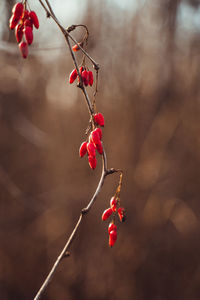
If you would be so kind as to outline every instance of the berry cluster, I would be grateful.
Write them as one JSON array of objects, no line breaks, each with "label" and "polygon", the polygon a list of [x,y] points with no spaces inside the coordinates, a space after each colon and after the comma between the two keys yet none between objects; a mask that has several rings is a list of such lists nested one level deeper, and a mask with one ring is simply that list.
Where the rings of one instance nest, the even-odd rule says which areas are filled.
[{"label": "berry cluster", "polygon": [[112,247],[113,247],[117,239],[117,227],[114,223],[114,218],[117,212],[120,221],[123,222],[125,221],[126,217],[125,213],[125,209],[122,207],[120,207],[120,202],[118,197],[112,197],[110,201],[110,207],[105,210],[102,215],[102,220],[104,221],[108,219],[111,215],[113,215],[113,219],[111,223],[110,223],[108,227],[109,241],[109,246]]},{"label": "berry cluster", "polygon": [[89,140],[82,143],[80,147],[79,152],[80,157],[82,157],[87,153],[88,155],[88,159],[89,165],[91,169],[95,169],[97,164],[96,155],[96,150],[101,156],[103,153],[103,148],[101,140],[102,140],[102,132],[101,128],[97,127],[98,125],[103,126],[104,126],[104,118],[102,114],[101,113],[97,113],[94,115],[94,119],[95,129],[91,131],[90,135],[89,136]]},{"label": "berry cluster", "polygon": [[[85,86],[92,86],[93,84],[93,72],[91,71],[87,71],[82,65],[79,70],[82,80]],[[69,83],[71,84],[75,81],[78,76],[77,70],[75,68],[70,74],[69,79]]]},{"label": "berry cluster", "polygon": [[15,27],[15,34],[17,42],[19,45],[19,47],[22,57],[25,58],[28,56],[28,45],[31,45],[33,41],[33,24],[36,29],[40,28],[39,27],[39,21],[37,16],[35,12],[33,11],[28,11],[25,6],[26,5],[21,2],[17,2],[14,6],[12,10],[12,15],[9,21],[9,26],[12,31]]}]

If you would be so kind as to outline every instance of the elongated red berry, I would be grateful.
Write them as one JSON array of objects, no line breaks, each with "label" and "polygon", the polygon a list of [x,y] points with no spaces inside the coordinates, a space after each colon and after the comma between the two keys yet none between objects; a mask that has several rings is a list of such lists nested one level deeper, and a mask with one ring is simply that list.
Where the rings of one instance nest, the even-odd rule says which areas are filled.
[{"label": "elongated red berry", "polygon": [[94,156],[95,158],[96,154],[95,149],[96,151],[94,144],[90,142],[88,142],[87,145],[87,151],[89,156]]},{"label": "elongated red berry", "polygon": [[9,28],[12,30],[17,26],[19,19],[17,18],[13,15],[12,15],[9,21]]},{"label": "elongated red berry", "polygon": [[94,115],[94,119],[97,124],[101,126],[104,126],[104,118],[102,114],[101,113],[97,113]]},{"label": "elongated red berry", "polygon": [[99,143],[95,145],[95,146],[97,150],[100,155],[103,154],[103,147],[101,141]]},{"label": "elongated red berry", "polygon": [[33,24],[31,20],[30,19],[26,19],[24,22],[24,26],[27,27],[28,26],[32,28],[33,30]]},{"label": "elongated red berry", "polygon": [[19,48],[21,52],[21,54],[23,58],[27,58],[28,54],[28,44],[26,42],[22,42],[19,44]]},{"label": "elongated red berry", "polygon": [[83,157],[87,152],[87,142],[83,142],[80,147],[79,152],[80,157]]},{"label": "elongated red berry", "polygon": [[100,141],[101,143],[99,134],[98,129],[97,131],[96,129],[92,131],[91,134],[91,138],[93,142],[95,145],[100,143]]},{"label": "elongated red berry", "polygon": [[113,247],[117,239],[117,231],[113,230],[111,232],[110,230],[109,237],[109,246],[112,247]]},{"label": "elongated red berry", "polygon": [[16,3],[13,7],[12,12],[14,16],[14,17],[18,18],[18,20],[20,19],[23,13],[24,7],[22,3],[20,2],[21,3]]},{"label": "elongated red berry", "polygon": [[69,83],[71,84],[76,80],[77,76],[78,76],[77,71],[75,68],[70,74],[69,79]]},{"label": "elongated red berry", "polygon": [[88,81],[89,77],[88,79],[88,74],[87,70],[84,70],[81,75],[82,75],[82,79],[85,86],[88,86]]},{"label": "elongated red berry", "polygon": [[79,46],[83,47],[81,46],[83,46],[83,42],[82,42],[80,43],[79,43],[73,46],[72,49],[75,53],[76,52],[80,50],[80,47]]},{"label": "elongated red berry", "polygon": [[110,206],[114,213],[116,211],[117,205],[117,201],[113,196],[110,201]]},{"label": "elongated red berry", "polygon": [[24,26],[22,24],[18,24],[15,29],[15,34],[17,42],[20,43],[22,39],[23,35],[23,30]]},{"label": "elongated red berry", "polygon": [[99,134],[100,140],[102,139],[102,132],[101,128],[96,128],[96,130]]},{"label": "elongated red berry", "polygon": [[118,215],[121,222],[124,222],[126,219],[126,213],[124,208],[122,207],[121,206],[118,210]]},{"label": "elongated red berry", "polygon": [[91,169],[95,169],[97,164],[97,161],[95,156],[90,156],[89,154],[88,159],[89,165]]},{"label": "elongated red berry", "polygon": [[94,85],[93,84],[93,75],[92,71],[88,71],[88,81],[90,86]]},{"label": "elongated red berry", "polygon": [[113,212],[111,208],[109,208],[105,210],[102,215],[102,220],[104,221],[108,219],[112,214],[112,212]]},{"label": "elongated red berry", "polygon": [[39,27],[39,21],[37,15],[34,11],[30,11],[29,13],[29,17],[33,23],[33,24],[37,30]]},{"label": "elongated red berry", "polygon": [[30,45],[32,44],[33,40],[33,32],[31,27],[29,26],[28,26],[24,28],[23,31],[25,35],[27,43]]},{"label": "elongated red berry", "polygon": [[24,21],[29,18],[29,11],[28,10],[24,10],[23,16],[22,17],[23,21]]},{"label": "elongated red berry", "polygon": [[110,223],[108,227],[108,233],[110,233],[112,231],[117,231],[117,227],[114,223]]}]

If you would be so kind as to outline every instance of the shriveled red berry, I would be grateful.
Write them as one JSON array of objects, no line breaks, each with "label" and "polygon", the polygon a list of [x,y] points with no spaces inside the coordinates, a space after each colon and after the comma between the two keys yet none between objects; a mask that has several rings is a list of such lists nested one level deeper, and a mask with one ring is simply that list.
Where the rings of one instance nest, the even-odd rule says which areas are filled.
[{"label": "shriveled red berry", "polygon": [[109,246],[112,247],[113,247],[117,239],[117,231],[116,230],[112,230],[111,232],[110,230],[109,237]]},{"label": "shriveled red berry", "polygon": [[96,154],[95,149],[96,151],[94,144],[90,142],[88,142],[87,145],[87,151],[89,156],[94,156],[95,158]]},{"label": "shriveled red berry", "polygon": [[88,74],[87,70],[84,70],[81,75],[82,75],[82,79],[85,86],[88,86],[88,81],[89,77],[88,79]]},{"label": "shriveled red berry", "polygon": [[31,27],[29,26],[28,26],[24,28],[23,31],[25,35],[26,40],[29,45],[31,45],[33,41],[33,32]]},{"label": "shriveled red berry", "polygon": [[102,215],[102,220],[104,221],[108,219],[112,214],[112,212],[113,212],[111,208],[109,208],[105,210]]},{"label": "shriveled red berry", "polygon": [[15,34],[17,42],[20,43],[22,39],[23,35],[23,30],[24,26],[22,24],[18,24],[15,29]]},{"label": "shriveled red berry", "polygon": [[29,13],[29,17],[31,20],[36,29],[40,28],[39,27],[39,21],[37,15],[34,11],[30,11]]},{"label": "shriveled red berry", "polygon": [[9,21],[9,28],[12,30],[17,26],[19,19],[17,18],[13,15],[12,15]]},{"label": "shriveled red berry", "polygon": [[108,227],[108,233],[110,233],[112,231],[117,231],[117,227],[114,223],[110,223]]},{"label": "shriveled red berry", "polygon": [[79,149],[79,153],[80,157],[83,157],[87,152],[87,142],[83,142],[80,147]]},{"label": "shriveled red berry", "polygon": [[103,154],[103,147],[101,141],[99,143],[95,145],[96,148],[99,154]]},{"label": "shriveled red berry", "polygon": [[93,75],[92,71],[88,71],[88,82],[91,87],[93,84]]},{"label": "shriveled red berry", "polygon": [[91,138],[93,142],[95,145],[100,143],[101,141],[100,140],[100,136],[98,130],[97,131],[96,129],[92,131],[91,134]]},{"label": "shriveled red berry", "polygon": [[22,3],[20,2],[21,3],[16,3],[13,7],[12,12],[14,16],[14,17],[18,18],[18,20],[20,19],[23,13],[24,7]]},{"label": "shriveled red berry", "polygon": [[26,42],[22,42],[19,44],[19,48],[21,52],[23,58],[27,58],[28,54],[28,44]]},{"label": "shriveled red berry", "polygon": [[69,79],[69,83],[71,84],[76,80],[77,76],[78,76],[77,71],[75,68],[70,74]]},{"label": "shriveled red berry", "polygon": [[119,207],[121,208],[118,208],[118,215],[121,222],[124,222],[126,219],[126,213],[124,208],[123,207]]},{"label": "shriveled red berry", "polygon": [[110,206],[114,213],[116,211],[117,205],[117,201],[113,196],[110,201]]},{"label": "shriveled red berry", "polygon": [[94,115],[94,119],[97,124],[101,126],[104,126],[104,118],[102,114],[101,113],[97,113]]},{"label": "shriveled red berry", "polygon": [[89,154],[88,159],[89,165],[91,169],[95,169],[97,164],[97,161],[95,156],[90,156]]}]

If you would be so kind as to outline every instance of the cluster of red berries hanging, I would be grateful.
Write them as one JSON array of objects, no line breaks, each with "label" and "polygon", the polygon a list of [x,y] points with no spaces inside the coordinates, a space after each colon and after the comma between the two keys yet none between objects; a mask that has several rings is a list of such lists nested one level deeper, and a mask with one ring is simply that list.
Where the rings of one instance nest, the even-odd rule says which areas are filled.
[{"label": "cluster of red berries hanging", "polygon": [[15,34],[17,42],[19,46],[20,51],[23,58],[27,58],[28,54],[28,45],[31,45],[33,41],[33,24],[36,29],[40,28],[39,27],[39,21],[37,16],[35,12],[34,11],[30,11],[26,9],[26,4],[21,2],[17,2],[14,6],[12,10],[12,15],[9,21],[9,26],[11,30],[15,29]]},{"label": "cluster of red berries hanging", "polygon": [[[91,71],[87,71],[82,65],[79,70],[83,83],[86,86],[92,86],[93,84],[93,72]],[[75,81],[78,76],[78,73],[76,69],[74,69],[70,74],[69,79],[69,83],[71,84]],[[78,80],[79,82],[79,77]]]},{"label": "cluster of red berries hanging", "polygon": [[102,140],[102,132],[101,128],[97,127],[98,125],[103,127],[104,125],[104,118],[102,114],[101,113],[97,113],[94,115],[94,119],[95,129],[91,131],[88,141],[84,141],[81,145],[79,151],[79,153],[80,157],[84,157],[87,152],[88,158],[88,162],[91,169],[95,169],[97,164],[96,155],[96,150],[101,156],[103,153],[103,148],[101,140]]},{"label": "cluster of red berries hanging", "polygon": [[102,220],[104,221],[108,219],[109,217],[113,216],[113,220],[110,223],[108,227],[109,241],[109,246],[112,247],[113,247],[117,239],[117,227],[114,222],[115,216],[117,214],[118,214],[119,220],[122,222],[124,222],[126,218],[125,211],[126,210],[122,207],[120,207],[120,202],[118,197],[112,197],[110,201],[110,207],[105,210],[102,215]]}]

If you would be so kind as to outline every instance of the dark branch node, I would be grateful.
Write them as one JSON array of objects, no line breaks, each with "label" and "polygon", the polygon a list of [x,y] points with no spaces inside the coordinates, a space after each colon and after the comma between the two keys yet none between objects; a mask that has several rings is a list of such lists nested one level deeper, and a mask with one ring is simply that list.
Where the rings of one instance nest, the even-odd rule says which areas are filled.
[{"label": "dark branch node", "polygon": [[66,29],[68,33],[76,29],[76,26],[74,25],[72,25]]}]

